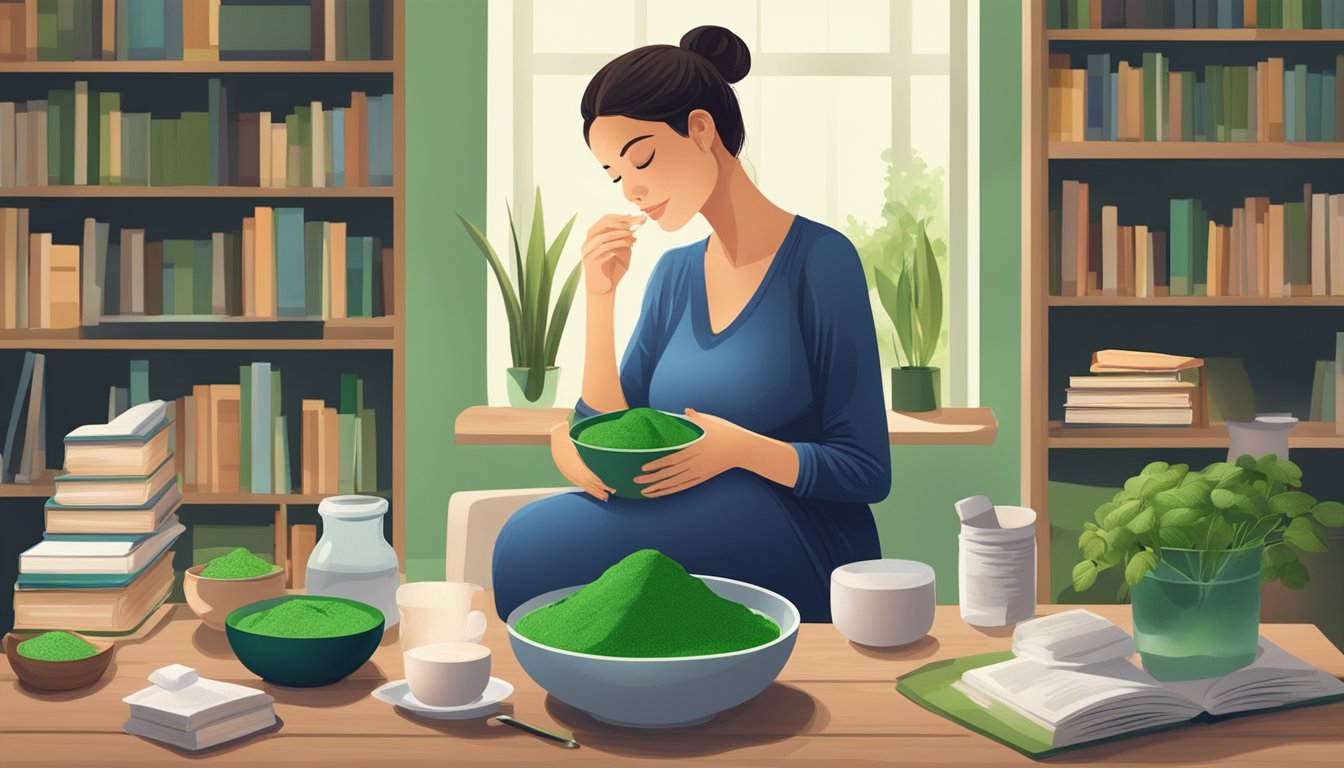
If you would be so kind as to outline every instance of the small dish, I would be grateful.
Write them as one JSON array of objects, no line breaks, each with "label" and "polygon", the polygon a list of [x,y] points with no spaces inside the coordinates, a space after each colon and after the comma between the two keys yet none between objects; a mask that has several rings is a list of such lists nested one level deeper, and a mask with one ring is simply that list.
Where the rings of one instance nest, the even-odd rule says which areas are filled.
[{"label": "small dish", "polygon": [[404,679],[392,681],[372,691],[373,698],[400,707],[418,715],[433,719],[454,720],[475,719],[493,714],[499,710],[500,703],[514,692],[514,688],[510,683],[492,676],[485,690],[479,698],[465,705],[453,707],[434,707],[420,702],[411,694],[408,681]]},{"label": "small dish", "polygon": [[34,688],[56,691],[80,689],[94,684],[103,676],[114,654],[113,643],[72,633],[99,649],[98,654],[87,658],[73,661],[53,661],[28,658],[18,653],[17,646],[22,642],[41,633],[10,632],[4,635],[3,644],[6,657],[19,680]]},{"label": "small dish", "polygon": [[210,629],[223,632],[227,616],[239,608],[263,600],[285,596],[285,571],[282,567],[260,576],[238,579],[222,579],[203,577],[201,573],[207,564],[190,567],[185,573],[183,585],[185,599],[189,607]]}]

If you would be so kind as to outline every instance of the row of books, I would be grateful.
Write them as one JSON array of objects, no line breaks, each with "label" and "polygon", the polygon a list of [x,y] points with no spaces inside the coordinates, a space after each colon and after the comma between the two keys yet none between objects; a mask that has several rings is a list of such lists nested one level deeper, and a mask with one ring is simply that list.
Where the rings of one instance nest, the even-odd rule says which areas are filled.
[{"label": "row of books", "polygon": [[133,408],[108,423],[78,427],[65,437],[65,472],[55,479],[55,492],[46,505],[44,540],[21,554],[14,596],[15,627],[27,631],[57,629],[112,635],[132,633],[169,597],[174,581],[172,546],[184,530],[175,513],[182,499],[172,470],[173,456],[166,437],[173,426],[166,402],[152,401]]},{"label": "row of books", "polygon": [[1064,424],[1069,425],[1114,426],[1186,426],[1204,422],[1199,372],[1205,361],[1196,358],[1155,353],[1108,349],[1094,352],[1088,376],[1072,376],[1066,394]]},{"label": "row of books", "polygon": [[1344,0],[1045,0],[1047,27],[1054,29],[1124,28],[1175,29],[1337,29],[1344,28]]},{"label": "row of books", "polygon": [[1334,71],[1309,71],[1306,65],[1286,66],[1283,58],[1271,57],[1252,66],[1205,65],[1203,72],[1170,70],[1168,57],[1159,52],[1144,52],[1139,66],[1120,58],[1113,67],[1112,53],[1088,54],[1085,69],[1074,69],[1068,53],[1051,54],[1048,78],[1048,128],[1050,141],[1220,141],[1261,142],[1344,141],[1344,53],[1336,57]]},{"label": "row of books", "polygon": [[89,89],[87,81],[76,81],[72,89],[49,89],[46,99],[0,103],[0,187],[76,185],[81,186],[219,186],[224,185],[308,188],[384,186],[392,185],[393,94],[373,96],[353,91],[348,107],[329,108],[315,100],[283,116],[265,112],[233,113],[228,88],[216,77],[207,82],[207,111],[187,111],[174,118],[122,110],[122,93]]},{"label": "row of books", "polygon": [[156,60],[190,61],[249,60],[374,60],[392,58],[392,0],[121,0],[0,0],[0,61],[69,61]]},{"label": "row of books", "polygon": [[28,484],[36,481],[46,470],[45,354],[25,351],[4,437],[3,451],[0,455],[0,483]]},{"label": "row of books", "polygon": [[1171,199],[1167,232],[1147,225],[1120,225],[1118,205],[1101,205],[1099,221],[1093,217],[1088,183],[1065,180],[1058,210],[1050,211],[1050,290],[1053,295],[1152,296],[1234,296],[1251,297],[1344,296],[1344,194],[1315,193],[1305,184],[1303,200],[1272,204],[1267,197],[1246,198],[1244,204],[1233,209],[1230,223],[1216,223],[1198,199]]},{"label": "row of books", "polygon": [[392,313],[392,254],[379,237],[347,234],[346,222],[306,221],[304,208],[257,207],[237,231],[212,233],[210,239],[147,239],[143,228],[123,228],[114,235],[108,223],[85,218],[82,245],[55,244],[50,233],[29,232],[29,209],[0,208],[0,329],[72,328],[96,325],[110,318],[232,316],[263,320],[284,317],[320,319],[369,318]]}]

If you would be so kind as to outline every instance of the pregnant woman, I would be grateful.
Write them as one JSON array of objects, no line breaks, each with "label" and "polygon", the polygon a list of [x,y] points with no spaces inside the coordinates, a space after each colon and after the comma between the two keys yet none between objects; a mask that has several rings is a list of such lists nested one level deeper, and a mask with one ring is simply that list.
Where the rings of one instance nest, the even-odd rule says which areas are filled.
[{"label": "pregnant woman", "polygon": [[[560,473],[582,489],[528,503],[509,520],[496,543],[492,569],[497,611],[502,619],[519,604],[546,591],[589,582],[635,549],[656,548],[696,573],[739,579],[779,592],[798,605],[804,621],[829,621],[829,573],[840,564],[881,556],[870,507],[889,493],[891,468],[875,331],[863,269],[854,247],[841,233],[777,207],[750,181],[737,156],[744,142],[743,119],[731,84],[745,77],[751,61],[743,40],[724,28],[708,26],[690,31],[678,46],[647,45],[605,64],[589,83],[581,103],[585,139],[605,172],[642,214],[604,216],[592,226],[582,247],[588,307],[584,376],[575,418],[643,406],[684,415],[704,429],[704,437],[692,446],[644,466],[644,499],[620,499],[582,463],[562,421],[551,430],[552,454]],[[613,327],[615,294],[631,258],[635,230],[649,218],[668,231],[679,230],[699,213],[714,229],[710,238],[666,252],[654,267],[632,337],[617,368]]]}]

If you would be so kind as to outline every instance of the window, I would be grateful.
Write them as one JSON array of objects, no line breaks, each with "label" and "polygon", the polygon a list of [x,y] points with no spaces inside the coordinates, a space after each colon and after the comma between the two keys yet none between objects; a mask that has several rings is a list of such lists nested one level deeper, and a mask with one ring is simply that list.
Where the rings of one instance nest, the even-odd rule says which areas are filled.
[{"label": "window", "polygon": [[[518,0],[490,3],[487,232],[498,248],[510,242],[504,201],[527,214],[535,185],[541,187],[549,237],[574,213],[578,217],[560,269],[563,274],[578,258],[584,231],[605,212],[634,212],[592,157],[582,138],[579,101],[590,77],[612,57],[650,43],[676,44],[687,30],[706,23],[726,26],[745,40],[752,51],[752,70],[736,87],[747,130],[742,162],[765,193],[782,207],[847,232],[861,247],[868,227],[881,226],[889,168],[883,153],[894,146],[899,189],[936,190],[934,233],[947,243],[943,272],[947,295],[947,341],[935,364],[943,368],[944,403],[965,406],[978,405],[978,146],[977,73],[978,3],[970,1],[864,0],[824,3],[808,0]],[[665,250],[706,237],[710,229],[700,218],[680,231],[666,234],[655,226],[642,227],[629,271],[618,294],[616,338],[621,345],[633,329],[651,267]],[[558,407],[572,404],[581,392],[585,306],[579,290],[559,353]],[[487,321],[489,404],[507,404],[504,369],[509,366],[507,322],[496,287],[490,282]],[[875,300],[883,367],[894,365],[889,323]]]}]

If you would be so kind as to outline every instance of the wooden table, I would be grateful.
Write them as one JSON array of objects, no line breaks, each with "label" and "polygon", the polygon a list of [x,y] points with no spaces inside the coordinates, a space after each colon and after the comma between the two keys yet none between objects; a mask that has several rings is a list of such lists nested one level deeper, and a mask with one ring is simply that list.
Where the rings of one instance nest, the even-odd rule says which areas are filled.
[{"label": "wooden table", "polygon": [[[0,671],[0,765],[87,766],[186,764],[190,758],[120,731],[129,709],[119,699],[145,686],[152,669],[174,662],[196,667],[203,676],[264,688],[274,696],[283,729],[196,758],[207,763],[241,765],[334,766],[565,763],[575,765],[647,764],[653,760],[744,765],[1026,765],[1031,760],[921,709],[894,691],[894,678],[930,661],[1009,648],[1008,630],[978,631],[961,622],[956,606],[939,606],[933,632],[922,641],[900,650],[883,651],[854,647],[827,624],[803,624],[794,654],[775,684],[755,699],[692,729],[644,731],[608,727],[549,697],[524,674],[511,653],[502,623],[492,619],[485,641],[494,651],[494,674],[517,686],[502,710],[543,726],[572,730],[583,748],[570,751],[485,719],[458,723],[420,719],[370,698],[369,691],[403,674],[399,646],[390,635],[370,662],[342,683],[318,689],[285,689],[260,682],[233,657],[223,635],[204,628],[184,606],[176,606],[170,619],[141,640],[121,643],[109,674],[89,691],[44,694],[21,686],[6,663]],[[1053,765],[1114,764],[1203,764],[1262,766],[1339,766],[1344,752],[1344,702],[1291,712],[1276,713],[1145,736],[1062,755],[1046,762]],[[1337,676],[1344,677],[1344,656],[1312,625],[1264,625],[1262,634]],[[1128,607],[1105,606],[1092,609],[1129,628]],[[1056,612],[1073,606],[1045,606],[1041,612]]]}]

